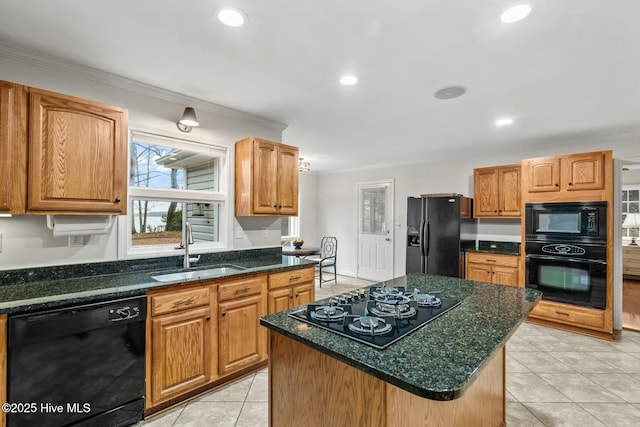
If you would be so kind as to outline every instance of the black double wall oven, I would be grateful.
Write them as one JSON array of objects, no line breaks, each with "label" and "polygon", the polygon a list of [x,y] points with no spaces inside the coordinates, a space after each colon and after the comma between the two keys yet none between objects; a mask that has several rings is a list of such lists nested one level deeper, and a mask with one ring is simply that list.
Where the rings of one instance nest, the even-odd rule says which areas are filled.
[{"label": "black double wall oven", "polygon": [[606,258],[607,234],[607,202],[593,202],[529,203],[525,205],[525,225],[526,277],[525,286],[543,292],[543,299],[586,307],[601,309],[605,309],[607,304],[607,262]]}]

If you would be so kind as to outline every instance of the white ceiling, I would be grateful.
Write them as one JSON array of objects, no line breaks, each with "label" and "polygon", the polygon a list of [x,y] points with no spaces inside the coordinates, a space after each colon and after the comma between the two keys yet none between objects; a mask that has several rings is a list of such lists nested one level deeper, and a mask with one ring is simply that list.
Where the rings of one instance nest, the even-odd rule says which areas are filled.
[{"label": "white ceiling", "polygon": [[[640,0],[317,0],[112,0],[99,2],[75,0],[0,0],[0,42],[44,53],[192,97],[286,123],[284,142],[298,146],[315,171],[340,170],[367,166],[441,160],[472,156],[496,150],[519,150],[527,144],[542,144],[579,135],[613,135],[640,132]],[[217,21],[214,11],[222,4],[234,4],[250,17],[245,27],[229,28]],[[529,3],[533,9],[528,19],[505,25],[498,19],[505,8],[518,3]],[[448,85],[464,85],[468,92],[460,99],[438,100],[432,94]],[[344,73],[356,74],[361,81],[356,86],[342,86],[337,82]],[[512,126],[497,128],[492,122],[505,115],[515,118]]]}]

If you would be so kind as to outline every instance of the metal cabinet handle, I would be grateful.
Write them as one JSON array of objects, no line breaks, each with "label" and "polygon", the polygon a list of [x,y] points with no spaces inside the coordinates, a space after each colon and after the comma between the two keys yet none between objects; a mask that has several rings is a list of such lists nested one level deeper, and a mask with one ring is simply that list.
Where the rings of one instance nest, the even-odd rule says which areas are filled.
[{"label": "metal cabinet handle", "polygon": [[556,313],[561,315],[570,316],[570,313],[559,311],[556,310]]},{"label": "metal cabinet handle", "polygon": [[121,202],[121,198],[120,197],[116,197],[114,201],[114,203],[118,203]]},{"label": "metal cabinet handle", "polygon": [[298,280],[302,277],[300,276],[291,276],[289,279],[289,281],[293,281]]},{"label": "metal cabinet handle", "polygon": [[557,187],[560,185],[557,183],[556,183],[553,185]]},{"label": "metal cabinet handle", "polygon": [[221,314],[221,318],[222,317],[226,316],[227,313],[226,312],[222,312]]},{"label": "metal cabinet handle", "polygon": [[248,292],[251,288],[250,287],[246,287],[241,289],[236,289],[234,293],[237,294],[244,293]]},{"label": "metal cabinet handle", "polygon": [[176,307],[182,305],[188,305],[193,303],[194,302],[194,298],[188,298],[190,299],[176,301],[175,303]]},{"label": "metal cabinet handle", "polygon": [[574,184],[572,182],[568,182],[568,185],[571,186]]},{"label": "metal cabinet handle", "polygon": [[494,259],[486,259],[486,262],[496,262],[496,260]]}]

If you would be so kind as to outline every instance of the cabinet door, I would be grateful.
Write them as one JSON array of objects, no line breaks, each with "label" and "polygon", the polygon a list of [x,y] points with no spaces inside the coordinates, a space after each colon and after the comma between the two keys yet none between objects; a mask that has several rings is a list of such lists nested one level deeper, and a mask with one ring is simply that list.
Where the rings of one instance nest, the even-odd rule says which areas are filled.
[{"label": "cabinet door", "polygon": [[127,111],[120,108],[49,92],[30,89],[28,187],[28,210],[42,213],[125,214],[127,190]]},{"label": "cabinet door", "polygon": [[259,325],[259,319],[265,312],[263,295],[252,296],[219,304],[219,337],[218,341],[219,351],[219,373],[223,375],[236,371],[266,359],[266,329]]},{"label": "cabinet door", "polygon": [[167,315],[152,318],[151,345],[151,387],[152,393],[150,407],[192,390],[209,382],[210,376],[211,345],[210,340],[210,307],[202,307]]},{"label": "cabinet door", "polygon": [[596,190],[604,188],[604,154],[600,152],[590,153],[570,155],[562,158],[562,181],[568,191],[592,190]]},{"label": "cabinet door", "polygon": [[278,212],[282,215],[290,215],[295,216],[298,212],[298,149],[293,147],[279,145],[278,166]]},{"label": "cabinet door", "polygon": [[291,308],[292,290],[289,288],[282,288],[280,289],[276,289],[268,292],[268,314],[273,313],[285,310]]},{"label": "cabinet door", "polygon": [[527,190],[529,192],[554,192],[560,190],[560,159],[556,157],[552,157],[548,158],[532,159],[523,162],[524,167],[523,171],[528,174],[528,178],[529,184]]},{"label": "cabinet door", "polygon": [[491,283],[492,281],[491,266],[481,264],[467,263],[466,274],[466,280],[478,281],[483,282]]},{"label": "cabinet door", "polygon": [[493,217],[498,215],[498,170],[495,168],[482,168],[474,170],[474,217]]},{"label": "cabinet door", "polygon": [[277,193],[278,189],[277,185],[278,179],[277,173],[278,161],[278,149],[275,143],[259,139],[255,139],[253,149],[253,208],[252,213],[257,214],[273,214],[277,213],[278,201]]},{"label": "cabinet door", "polygon": [[0,213],[24,214],[26,202],[26,182],[27,178],[26,167],[27,135],[27,112],[26,89],[22,86],[10,82],[0,81],[0,183]]},{"label": "cabinet door", "polygon": [[500,216],[505,216],[520,217],[521,193],[521,169],[519,165],[512,167],[505,167],[499,168],[498,173],[499,208],[498,209]]},{"label": "cabinet door", "polygon": [[295,307],[311,303],[315,300],[315,287],[314,283],[308,283],[310,284],[301,285],[293,287],[293,306]]},{"label": "cabinet door", "polygon": [[518,287],[518,270],[517,268],[498,266],[492,266],[492,283],[511,286]]}]

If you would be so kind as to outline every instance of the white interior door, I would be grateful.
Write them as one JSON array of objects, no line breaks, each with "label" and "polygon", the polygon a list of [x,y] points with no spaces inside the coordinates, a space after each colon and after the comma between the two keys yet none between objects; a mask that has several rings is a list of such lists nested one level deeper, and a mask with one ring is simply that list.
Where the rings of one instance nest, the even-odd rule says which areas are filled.
[{"label": "white interior door", "polygon": [[393,278],[394,265],[393,246],[393,179],[375,182],[358,184],[358,260],[357,277],[365,279],[379,281],[389,280]]}]

